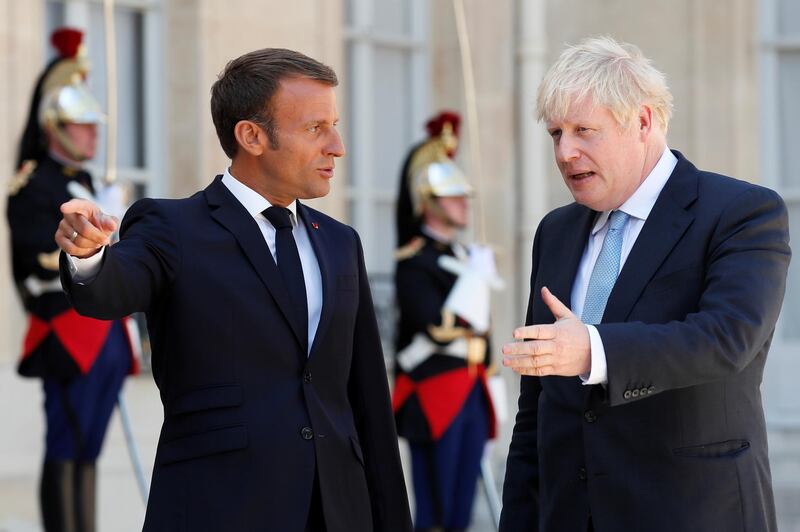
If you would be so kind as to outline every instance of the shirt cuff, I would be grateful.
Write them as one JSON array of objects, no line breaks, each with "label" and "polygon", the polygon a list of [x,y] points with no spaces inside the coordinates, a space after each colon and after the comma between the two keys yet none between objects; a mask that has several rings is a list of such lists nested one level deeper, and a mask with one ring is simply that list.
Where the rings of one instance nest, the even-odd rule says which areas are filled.
[{"label": "shirt cuff", "polygon": [[593,325],[587,325],[590,339],[591,368],[589,374],[579,375],[583,385],[607,384],[608,380],[607,369],[607,362],[604,347],[598,331]]},{"label": "shirt cuff", "polygon": [[98,252],[91,256],[86,258],[80,258],[67,255],[69,270],[73,281],[77,283],[83,284],[90,281],[96,276],[100,269],[105,250],[104,246]]}]

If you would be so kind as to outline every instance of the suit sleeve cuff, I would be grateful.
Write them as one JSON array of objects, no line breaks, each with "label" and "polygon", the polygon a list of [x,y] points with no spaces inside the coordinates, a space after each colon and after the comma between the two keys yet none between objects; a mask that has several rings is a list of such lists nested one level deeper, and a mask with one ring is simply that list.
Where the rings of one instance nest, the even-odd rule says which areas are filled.
[{"label": "suit sleeve cuff", "polygon": [[598,331],[593,325],[587,325],[590,341],[591,368],[589,374],[579,375],[583,385],[607,384],[608,380],[607,369],[607,363],[603,343]]},{"label": "suit sleeve cuff", "polygon": [[67,255],[68,265],[71,276],[73,281],[80,284],[85,284],[94,279],[100,269],[105,250],[104,246],[98,253],[86,258],[80,258]]}]

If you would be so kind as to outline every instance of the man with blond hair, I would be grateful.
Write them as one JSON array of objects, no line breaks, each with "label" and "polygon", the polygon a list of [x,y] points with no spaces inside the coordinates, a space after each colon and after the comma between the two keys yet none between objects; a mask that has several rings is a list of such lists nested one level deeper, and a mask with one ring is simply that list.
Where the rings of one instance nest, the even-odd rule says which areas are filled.
[{"label": "man with blond hair", "polygon": [[538,93],[538,113],[552,138],[556,163],[576,202],[552,211],[540,222],[533,245],[531,289],[526,325],[513,331],[516,342],[503,346],[504,364],[522,375],[518,414],[508,459],[501,524],[502,531],[613,532],[635,530],[675,532],[776,530],[765,426],[759,388],[770,342],[782,302],[790,256],[787,213],[781,198],[769,189],[700,170],[665,143],[672,99],[664,77],[636,47],[606,38],[592,38],[567,48],[547,73]]}]

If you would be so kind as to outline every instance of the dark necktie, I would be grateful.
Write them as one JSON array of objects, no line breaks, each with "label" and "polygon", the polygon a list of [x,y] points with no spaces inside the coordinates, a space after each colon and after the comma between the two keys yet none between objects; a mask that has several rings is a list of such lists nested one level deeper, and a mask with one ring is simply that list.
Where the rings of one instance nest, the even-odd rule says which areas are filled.
[{"label": "dark necktie", "polygon": [[291,211],[287,208],[272,206],[263,211],[263,214],[276,230],[276,262],[284,283],[292,303],[295,317],[304,345],[307,343],[308,323],[307,297],[302,267],[297,246],[292,232]]}]

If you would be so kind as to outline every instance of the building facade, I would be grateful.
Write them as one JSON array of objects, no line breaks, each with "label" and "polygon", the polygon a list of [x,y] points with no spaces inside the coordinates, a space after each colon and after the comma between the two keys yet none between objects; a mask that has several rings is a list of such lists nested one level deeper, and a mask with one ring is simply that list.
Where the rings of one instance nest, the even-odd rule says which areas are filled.
[{"label": "building facade", "polygon": [[[800,113],[800,5],[796,0],[497,0],[464,0],[476,92],[478,128],[467,123],[458,162],[476,182],[486,238],[498,251],[498,268],[508,287],[493,300],[494,336],[500,344],[524,318],[532,237],[542,215],[570,199],[553,162],[549,140],[534,116],[535,91],[546,67],[557,57],[564,44],[602,33],[637,44],[666,75],[677,104],[667,141],[700,167],[768,185],[779,191],[789,204],[792,234],[800,234],[800,135],[793,126]],[[452,0],[300,0],[291,3],[274,0],[117,0],[115,18],[117,34],[120,176],[136,183],[139,194],[176,198],[203,187],[228,163],[217,141],[209,110],[209,88],[229,58],[266,45],[298,49],[334,67],[340,76],[338,98],[348,153],[337,171],[332,194],[313,205],[355,226],[361,234],[387,347],[391,344],[393,247],[393,209],[401,160],[409,146],[422,138],[425,118],[444,107],[466,113],[464,76]],[[47,36],[52,28],[65,23],[86,30],[93,69],[89,82],[98,94],[104,93],[105,50],[102,4],[99,0],[0,0],[0,61],[7,75],[0,80],[0,159],[9,177],[34,81],[49,55]],[[793,391],[800,364],[800,265],[793,261],[784,308],[768,362],[763,391],[770,432],[774,481],[783,522],[800,522],[800,515],[791,502],[800,498],[800,404]],[[8,236],[3,224],[0,241],[0,365],[14,364],[25,323],[11,283]],[[495,451],[495,464],[501,470],[511,423]],[[473,146],[480,146],[480,172],[474,167]],[[515,396],[516,380],[508,374],[510,396]]]}]

